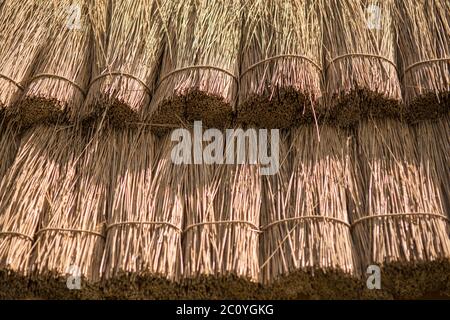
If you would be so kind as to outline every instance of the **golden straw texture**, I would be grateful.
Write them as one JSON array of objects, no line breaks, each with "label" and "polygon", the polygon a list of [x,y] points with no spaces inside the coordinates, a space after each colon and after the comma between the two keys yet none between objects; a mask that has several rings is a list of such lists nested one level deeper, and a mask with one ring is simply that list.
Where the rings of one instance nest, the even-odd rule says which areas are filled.
[{"label": "golden straw texture", "polygon": [[188,279],[199,279],[206,276],[210,276],[212,281],[228,277],[238,277],[254,282],[259,280],[259,223],[261,196],[261,184],[258,166],[246,164],[240,165],[224,165],[195,165],[189,166],[185,184],[186,195],[185,234],[183,239],[184,263],[184,277]]},{"label": "golden straw texture", "polygon": [[358,193],[353,198],[358,201],[352,213],[353,232],[356,246],[360,255],[363,270],[373,263],[385,267],[384,278],[385,286],[392,286],[394,292],[403,291],[408,295],[415,290],[438,290],[438,286],[442,284],[439,279],[447,274],[443,269],[447,266],[450,255],[449,225],[443,212],[443,202],[439,190],[440,182],[433,167],[426,163],[424,150],[418,149],[411,128],[400,122],[392,120],[379,120],[362,123],[358,130],[358,138],[360,165],[355,172],[356,185],[359,185]]},{"label": "golden straw texture", "polygon": [[64,178],[73,171],[70,152],[66,150],[66,144],[71,142],[71,130],[61,127],[37,127],[28,131],[22,139],[15,161],[2,180],[0,187],[0,242],[0,268],[8,269],[21,274],[27,272],[28,259],[38,225],[43,216],[53,205]]},{"label": "golden straw texture", "polygon": [[405,101],[408,105],[408,115],[412,121],[429,118],[435,118],[450,110],[450,2],[446,0],[415,0],[413,1],[397,1],[397,25],[399,37],[399,50],[402,60],[403,78],[405,89]]},{"label": "golden straw texture", "polygon": [[[335,297],[342,297],[353,294],[350,282],[339,288],[339,282],[358,274],[349,222],[349,207],[346,196],[347,172],[352,163],[350,157],[351,141],[344,132],[329,126],[318,127],[307,126],[291,131],[292,137],[291,151],[287,140],[282,142],[280,148],[280,158],[283,163],[278,174],[264,179],[265,198],[263,203],[262,230],[262,276],[266,284],[278,281],[277,285],[289,292],[295,292],[297,298],[301,295],[328,294]],[[311,281],[315,283],[312,291],[306,284]],[[331,293],[324,292],[327,282]],[[308,274],[312,276],[308,281]],[[320,278],[325,276],[325,280]]]},{"label": "golden straw texture", "polygon": [[17,111],[20,121],[26,125],[49,120],[53,121],[57,120],[67,113],[80,108],[84,100],[90,75],[90,56],[91,28],[88,17],[88,10],[89,0],[64,0],[58,2],[52,13],[54,17],[48,27],[51,31],[51,35],[45,44],[36,62],[35,67],[21,101],[17,105]]},{"label": "golden straw texture", "polygon": [[400,113],[401,91],[396,68],[396,51],[393,22],[393,14],[394,0],[331,0],[326,2],[323,12],[326,79],[326,91],[328,95],[328,106],[332,108],[331,114],[342,127],[352,125],[364,116],[395,117]]},{"label": "golden straw texture", "polygon": [[16,127],[11,124],[7,124],[4,120],[0,120],[0,156],[1,154],[0,163],[0,180],[14,161],[17,150],[19,146],[20,141],[19,137],[19,133]]},{"label": "golden straw texture", "polygon": [[182,0],[176,3],[174,15],[168,29],[168,42],[166,46],[157,89],[149,110],[148,115],[153,123],[164,124],[178,124],[186,118],[189,122],[197,120],[203,120],[206,126],[223,127],[230,123],[231,113],[234,109],[237,97],[237,77],[239,61],[239,45],[241,29],[240,0],[233,0],[225,2],[217,0]]},{"label": "golden straw texture", "polygon": [[105,278],[109,283],[110,294],[120,297],[122,288],[130,286],[132,279],[141,278],[140,287],[145,293],[144,283],[148,284],[153,298],[159,295],[168,296],[167,288],[161,287],[162,279],[175,280],[179,278],[181,270],[181,234],[183,207],[181,201],[181,183],[183,167],[171,165],[170,155],[172,144],[168,136],[163,142],[155,155],[157,141],[153,134],[143,128],[114,133],[115,145],[119,151],[113,161],[114,191],[114,198],[108,221],[106,246],[102,264],[102,270]]},{"label": "golden straw texture", "polygon": [[0,14],[0,36],[2,45],[0,47],[0,109],[6,109],[12,106],[20,97],[24,89],[31,74],[39,53],[48,35],[48,24],[52,17],[55,1],[27,0],[29,1],[9,0],[3,4]]},{"label": "golden straw texture", "polygon": [[259,126],[279,128],[288,127],[302,120],[314,118],[314,109],[321,95],[322,75],[322,22],[319,13],[322,1],[298,0],[279,1],[275,0],[253,0],[247,2],[244,7],[244,22],[242,40],[242,47],[241,74],[239,96],[238,121]]},{"label": "golden straw texture", "polygon": [[105,9],[99,11],[93,24],[98,34],[96,51],[103,48],[106,52],[100,52],[96,55],[97,61],[91,81],[90,89],[85,104],[79,115],[82,118],[88,118],[106,110],[116,125],[123,125],[123,121],[136,121],[143,107],[149,104],[153,89],[159,69],[160,62],[163,50],[163,40],[170,8],[171,2],[166,0],[159,1],[153,0],[126,0],[124,1],[112,1],[110,11],[110,22],[108,27],[107,42],[101,34],[104,30],[104,16],[109,14]]}]

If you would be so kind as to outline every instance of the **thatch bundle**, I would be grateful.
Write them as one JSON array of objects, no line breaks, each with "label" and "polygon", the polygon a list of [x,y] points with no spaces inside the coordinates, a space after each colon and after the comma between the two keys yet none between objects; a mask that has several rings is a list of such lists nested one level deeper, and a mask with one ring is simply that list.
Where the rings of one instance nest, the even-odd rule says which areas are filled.
[{"label": "thatch bundle", "polygon": [[405,101],[408,105],[408,116],[414,121],[426,118],[436,118],[441,114],[450,110],[450,2],[446,0],[418,0],[414,1],[397,1],[397,25],[399,36],[399,51],[402,59],[403,77],[405,89]]},{"label": "thatch bundle", "polygon": [[9,108],[18,100],[26,86],[28,79],[32,72],[35,62],[48,34],[48,23],[52,18],[54,5],[54,1],[29,0],[24,2],[19,0],[9,0],[4,2],[0,14],[0,37],[2,45],[0,47],[0,109]]},{"label": "thatch bundle", "polygon": [[245,298],[254,297],[259,279],[259,223],[261,199],[261,182],[258,165],[251,164],[231,165],[224,164],[220,165],[205,164],[189,166],[185,181],[186,202],[185,224],[183,241],[184,273],[184,282],[187,286],[187,298]]},{"label": "thatch bundle", "polygon": [[90,59],[91,28],[88,17],[90,0],[63,0],[57,2],[51,13],[53,17],[48,26],[51,34],[42,49],[42,53],[38,56],[33,73],[28,81],[28,86],[24,92],[24,96],[18,104],[16,111],[21,122],[27,125],[42,121],[56,120],[64,114],[80,108],[84,100],[90,75]]},{"label": "thatch bundle", "polygon": [[99,7],[97,16],[92,23],[98,35],[96,39],[96,51],[103,50],[96,54],[96,66],[93,71],[93,76],[86,102],[79,116],[85,119],[105,110],[109,113],[115,124],[122,125],[124,121],[136,121],[143,107],[149,104],[158,72],[163,49],[163,40],[170,11],[171,1],[141,0],[126,0],[124,1],[111,1],[109,10],[110,16],[107,39],[101,33],[104,29],[105,16],[109,16],[103,0]]},{"label": "thatch bundle", "polygon": [[264,179],[265,195],[263,204],[262,229],[262,263],[261,270],[264,283],[273,284],[273,297],[281,296],[288,298],[314,297],[331,298],[356,297],[356,280],[350,278],[358,274],[353,245],[350,232],[349,217],[349,207],[346,196],[348,170],[353,165],[350,158],[351,141],[345,133],[329,126],[320,127],[308,126],[292,131],[292,150],[288,150],[289,146],[288,141],[281,142],[280,151],[282,164],[278,174]]},{"label": "thatch bundle", "polygon": [[[84,141],[79,130],[74,130],[72,139],[68,143],[67,152],[70,156],[70,163],[75,164],[66,173],[63,181],[58,184],[59,189],[49,209],[45,212],[35,237],[36,241],[30,262],[33,290],[42,297],[54,297],[63,298],[77,296],[92,297],[98,287],[92,286],[100,281],[100,265],[104,247],[104,233],[105,215],[109,193],[110,167],[110,160],[114,149],[102,133],[94,133],[84,149]],[[83,291],[71,290],[67,287],[67,280],[72,276],[81,278],[81,287]]]},{"label": "thatch bundle", "polygon": [[165,125],[170,124],[179,124],[186,116],[188,121],[202,120],[206,126],[225,127],[230,123],[231,117],[237,98],[237,91],[239,56],[238,57],[241,30],[240,1],[236,0],[227,1],[209,0],[181,0],[176,3],[174,14],[168,29],[168,42],[165,49],[161,72],[156,92],[151,104],[149,115],[153,123]]},{"label": "thatch bundle", "polygon": [[0,180],[7,171],[7,170],[14,161],[17,150],[19,146],[19,130],[12,124],[7,124],[4,120],[0,120]]},{"label": "thatch bundle", "polygon": [[394,0],[332,0],[325,2],[323,18],[324,24],[324,39],[326,62],[325,68],[326,72],[328,101],[327,105],[332,109],[331,113],[340,125],[346,126],[352,125],[364,116],[386,117],[397,117],[401,111],[400,105],[401,97],[401,91],[397,73],[396,62],[393,17]]},{"label": "thatch bundle", "polygon": [[71,129],[59,127],[37,127],[28,131],[23,137],[14,162],[2,180],[0,187],[0,267],[1,273],[8,273],[10,276],[6,282],[1,282],[0,286],[7,286],[10,295],[21,294],[24,283],[15,281],[28,272],[28,260],[38,225],[43,216],[55,203],[60,185],[68,174],[73,173],[73,164],[70,152],[66,151],[66,144],[71,142]]},{"label": "thatch bundle", "polygon": [[369,265],[374,264],[382,267],[382,286],[389,289],[396,297],[408,297],[419,296],[424,293],[441,290],[450,272],[450,245],[448,220],[443,212],[443,203],[439,189],[439,181],[436,170],[424,161],[425,150],[418,150],[411,129],[402,123],[393,120],[363,122],[358,129],[360,169],[354,172],[355,184],[360,186],[354,197],[358,202],[352,212],[352,225],[355,242],[361,257],[362,269],[366,270]]},{"label": "thatch bundle", "polygon": [[108,218],[106,245],[102,265],[108,297],[135,298],[175,298],[174,285],[170,282],[179,279],[181,270],[181,233],[183,213],[181,182],[185,167],[172,164],[170,158],[172,143],[169,135],[162,141],[162,145],[157,152],[155,146],[158,140],[146,129],[141,128],[115,133],[114,144],[118,151],[113,161],[113,174],[115,178],[113,194],[114,198]]},{"label": "thatch bundle", "polygon": [[279,1],[275,0],[253,0],[247,2],[244,8],[244,25],[243,30],[241,71],[238,116],[240,122],[259,126],[280,128],[287,127],[301,120],[315,118],[315,106],[321,96],[322,74],[322,24],[319,10],[322,1],[298,0]]}]

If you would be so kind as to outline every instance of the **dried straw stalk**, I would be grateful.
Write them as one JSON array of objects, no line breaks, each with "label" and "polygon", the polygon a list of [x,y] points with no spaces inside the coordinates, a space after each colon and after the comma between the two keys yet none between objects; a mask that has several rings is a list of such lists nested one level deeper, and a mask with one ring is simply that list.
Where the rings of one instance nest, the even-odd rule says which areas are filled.
[{"label": "dried straw stalk", "polygon": [[19,136],[19,130],[12,124],[8,124],[4,119],[0,121],[0,156],[1,154],[0,163],[0,179],[6,174],[7,170],[13,163],[19,146],[20,141]]},{"label": "dried straw stalk", "polygon": [[252,296],[256,287],[255,282],[259,281],[259,225],[261,194],[261,182],[258,166],[249,164],[235,165],[204,165],[189,165],[185,181],[185,197],[186,201],[185,224],[183,243],[184,271],[183,276],[188,286],[188,298],[247,298]]},{"label": "dried straw stalk", "polygon": [[[100,263],[104,247],[104,221],[106,187],[104,186],[110,177],[108,172],[111,147],[97,137],[92,138],[84,150],[85,142],[79,129],[74,129],[67,153],[70,154],[72,166],[58,186],[59,188],[55,199],[50,207],[44,214],[35,237],[36,238],[30,262],[30,267],[36,291],[43,297],[53,297],[62,298],[73,297],[72,294],[84,294],[91,298],[92,292],[86,292],[92,289],[91,284],[100,281]],[[66,282],[69,276],[81,276],[83,292],[72,291],[67,288]]]},{"label": "dried straw stalk", "polygon": [[70,153],[66,149],[66,144],[71,142],[71,130],[60,127],[44,127],[40,126],[29,130],[22,139],[15,161],[2,180],[0,188],[0,269],[11,274],[7,281],[12,292],[23,289],[24,282],[19,283],[15,282],[16,278],[28,274],[29,257],[38,225],[44,214],[53,206],[62,183],[67,175],[73,172]]},{"label": "dried straw stalk", "polygon": [[90,60],[91,28],[88,17],[90,0],[64,0],[58,1],[52,12],[53,18],[48,27],[51,32],[51,36],[42,48],[42,52],[37,59],[34,72],[28,80],[28,86],[24,92],[24,96],[17,106],[17,112],[21,122],[27,125],[43,121],[56,120],[67,114],[67,112],[71,113],[80,108],[84,100],[90,75]]},{"label": "dried straw stalk", "polygon": [[216,0],[183,0],[176,3],[174,15],[168,29],[168,42],[166,46],[158,85],[148,113],[152,122],[159,124],[178,124],[186,118],[190,122],[203,119],[205,126],[222,127],[230,123],[231,117],[237,98],[237,77],[239,61],[238,56],[241,27],[240,0],[233,0],[225,2]]},{"label": "dried straw stalk", "polygon": [[399,51],[402,59],[403,69],[403,80],[405,88],[405,101],[408,105],[408,115],[412,121],[429,118],[435,118],[450,110],[450,2],[445,0],[419,0],[415,1],[397,1],[397,25],[399,37]]},{"label": "dried straw stalk", "polygon": [[51,1],[31,0],[27,1],[13,0],[4,1],[0,15],[0,36],[2,44],[0,47],[0,109],[6,109],[12,106],[20,97],[31,74],[39,53],[43,45],[48,34],[48,24],[52,17],[54,5],[56,1]]},{"label": "dried straw stalk", "polygon": [[410,297],[420,295],[428,291],[439,291],[443,283],[442,277],[447,277],[449,273],[450,244],[448,222],[443,212],[443,203],[439,190],[439,180],[435,169],[423,161],[425,155],[420,156],[417,148],[411,128],[394,120],[362,122],[358,130],[360,165],[355,172],[355,184],[360,186],[353,198],[359,201],[352,212],[353,234],[360,255],[363,271],[372,263],[384,267],[382,286],[392,291],[395,296]]},{"label": "dried straw stalk", "polygon": [[429,170],[440,184],[441,197],[445,204],[444,210],[450,219],[450,196],[448,186],[450,179],[450,173],[448,169],[450,162],[450,119],[448,115],[436,121],[424,121],[419,123],[415,128],[416,137],[418,145],[418,153],[421,165],[422,165]]},{"label": "dried straw stalk", "polygon": [[[143,107],[149,104],[158,72],[163,50],[163,42],[171,1],[165,0],[127,0],[123,1],[111,1],[110,17],[107,40],[99,33],[96,46],[106,51],[97,54],[97,61],[86,102],[79,116],[84,118],[93,116],[105,110],[109,113],[115,124],[122,125],[124,121],[136,121]],[[105,15],[109,15],[104,7],[96,19],[101,19],[93,25],[99,24],[98,28],[103,31]]]},{"label": "dried straw stalk", "polygon": [[251,0],[244,7],[244,27],[243,31],[240,88],[238,112],[238,120],[244,123],[267,127],[283,128],[292,125],[301,120],[314,118],[316,105],[321,96],[322,74],[322,24],[319,12],[321,1],[299,0],[278,1],[274,0]]},{"label": "dried straw stalk", "polygon": [[323,12],[325,56],[328,100],[327,105],[333,110],[329,111],[341,126],[348,126],[369,115],[376,117],[396,117],[400,114],[401,91],[396,68],[395,39],[394,40],[393,14],[394,0],[332,0],[326,1]]},{"label": "dried straw stalk", "polygon": [[292,131],[292,142],[290,151],[288,140],[282,141],[280,148],[282,165],[277,175],[268,177],[264,181],[264,195],[262,223],[262,263],[261,270],[264,283],[274,285],[274,297],[279,294],[292,298],[309,297],[336,298],[341,297],[355,297],[355,281],[350,278],[358,274],[349,223],[349,207],[346,196],[347,188],[347,175],[349,168],[353,165],[350,156],[351,141],[345,133],[329,126],[318,128],[310,125]]},{"label": "dried straw stalk", "polygon": [[102,264],[102,271],[107,282],[108,296],[132,298],[141,297],[151,298],[174,297],[174,286],[169,282],[179,279],[181,270],[181,234],[183,210],[180,180],[183,176],[184,168],[171,163],[170,155],[172,146],[170,139],[166,137],[156,155],[155,153],[157,140],[149,131],[143,128],[114,133],[114,145],[119,151],[113,161],[114,197],[108,220],[106,246]]}]

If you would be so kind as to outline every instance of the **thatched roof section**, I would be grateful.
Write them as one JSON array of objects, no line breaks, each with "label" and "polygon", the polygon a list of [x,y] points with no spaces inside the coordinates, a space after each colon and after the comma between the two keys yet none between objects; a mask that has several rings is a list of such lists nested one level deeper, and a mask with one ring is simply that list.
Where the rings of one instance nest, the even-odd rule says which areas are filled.
[{"label": "thatched roof section", "polygon": [[[234,0],[226,2],[215,0],[50,0],[3,0],[0,9],[0,298],[270,298],[416,298],[431,294],[450,297],[450,99],[450,3],[446,0],[343,0]],[[261,176],[262,165],[214,163],[175,164],[171,157],[175,143],[171,138],[172,128],[191,128],[195,120],[225,136],[225,128],[280,128],[279,169],[275,175]],[[371,264],[381,267],[382,289],[370,290],[366,287],[367,269]],[[81,279],[81,290],[68,290],[66,280],[74,274]],[[233,142],[223,140],[225,151]]]}]

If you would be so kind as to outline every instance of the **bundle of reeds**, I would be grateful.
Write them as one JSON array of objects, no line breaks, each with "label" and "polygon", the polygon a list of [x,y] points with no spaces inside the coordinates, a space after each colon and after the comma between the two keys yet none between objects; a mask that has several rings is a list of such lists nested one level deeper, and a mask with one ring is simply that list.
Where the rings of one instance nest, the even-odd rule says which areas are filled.
[{"label": "bundle of reeds", "polygon": [[0,174],[0,181],[3,176],[7,171],[7,170],[14,161],[17,150],[19,146],[20,141],[19,136],[19,130],[12,124],[8,124],[4,119],[0,121]]},{"label": "bundle of reeds", "polygon": [[186,288],[186,294],[188,298],[205,298],[209,299],[226,298],[242,299],[254,297],[259,279],[259,223],[261,200],[261,180],[259,174],[259,167],[253,164],[221,165],[204,164],[189,166],[185,181],[185,197],[186,201],[183,245],[184,271],[183,275]]},{"label": "bundle of reeds", "polygon": [[176,2],[174,16],[168,28],[168,38],[163,59],[161,73],[155,93],[148,114],[152,122],[158,124],[180,124],[186,117],[189,122],[202,119],[206,126],[219,127],[224,127],[231,122],[231,115],[237,99],[237,77],[239,61],[238,54],[241,29],[240,0],[234,0],[226,2],[215,0],[184,0]]},{"label": "bundle of reeds", "polygon": [[413,1],[397,1],[397,25],[399,37],[399,51],[402,59],[403,79],[405,90],[405,101],[408,105],[408,116],[411,121],[415,121],[439,117],[442,113],[449,112],[450,108],[450,2],[445,0],[435,0],[431,1],[421,0]]},{"label": "bundle of reeds", "polygon": [[15,111],[23,124],[28,125],[38,122],[57,120],[67,113],[80,108],[84,100],[90,75],[90,59],[91,28],[88,17],[90,0],[63,0],[58,1],[52,12],[53,17],[48,26],[51,34],[42,49],[42,53],[38,56],[33,73],[28,81],[28,86],[24,92],[24,96],[18,104]]},{"label": "bundle of reeds", "polygon": [[0,36],[2,44],[0,47],[0,109],[6,109],[10,107],[19,99],[25,88],[29,77],[31,75],[35,62],[48,34],[48,24],[52,17],[55,1],[28,0],[30,1],[10,0],[4,2],[0,14]]},{"label": "bundle of reeds", "polygon": [[[82,118],[90,117],[103,111],[107,111],[116,125],[123,125],[123,121],[136,121],[143,107],[149,104],[158,72],[163,49],[164,32],[167,28],[167,21],[170,15],[171,1],[165,0],[160,1],[152,0],[128,0],[124,1],[111,1],[107,43],[102,44],[105,40],[103,36],[97,39],[97,45],[100,49],[106,44],[105,51],[97,55],[97,66],[92,78],[86,102],[80,114]],[[102,9],[99,16],[100,22],[92,22],[102,29],[105,16],[108,12]]]},{"label": "bundle of reeds", "polygon": [[431,172],[436,180],[440,182],[440,190],[442,199],[445,203],[444,211],[450,219],[450,196],[448,188],[448,184],[450,180],[450,173],[448,169],[450,162],[450,120],[448,116],[438,120],[421,121],[415,128],[416,138],[418,145],[418,154],[421,165]]},{"label": "bundle of reeds", "polygon": [[183,213],[181,182],[186,167],[172,164],[170,158],[172,146],[169,136],[165,137],[160,148],[156,150],[157,139],[145,128],[116,132],[114,145],[119,150],[113,161],[113,175],[115,179],[113,191],[113,203],[108,218],[106,245],[102,268],[106,282],[106,293],[108,297],[121,298],[177,298],[174,281],[179,279],[182,268],[181,249],[181,233]]},{"label": "bundle of reeds", "polygon": [[19,297],[26,293],[26,280],[22,277],[28,273],[29,258],[39,222],[43,216],[54,204],[61,183],[67,175],[74,171],[70,152],[66,151],[66,145],[71,143],[71,130],[63,127],[49,127],[41,126],[29,130],[22,138],[18,152],[14,162],[2,180],[0,187],[0,271],[3,275],[8,275],[8,279],[2,279],[0,286],[2,291],[6,290],[12,298],[15,294]]},{"label": "bundle of reeds", "polygon": [[332,0],[325,2],[323,13],[324,31],[325,61],[327,101],[327,106],[331,107],[330,113],[340,125],[345,126],[353,125],[361,118],[368,116],[379,117],[398,117],[402,113],[401,103],[401,93],[396,64],[396,51],[393,22],[393,14],[394,0]]},{"label": "bundle of reeds", "polygon": [[242,52],[238,114],[238,121],[259,126],[281,128],[290,126],[301,120],[315,118],[315,108],[321,95],[322,75],[322,24],[319,9],[322,1],[298,0],[279,1],[273,0],[253,0],[245,3],[242,43]]},{"label": "bundle of reeds", "polygon": [[[104,235],[105,216],[110,195],[109,191],[111,174],[110,169],[110,160],[115,148],[109,143],[108,134],[100,131],[91,134],[88,141],[84,141],[80,130],[76,129],[72,133],[73,137],[66,152],[70,155],[70,162],[75,164],[67,171],[63,181],[58,184],[58,191],[53,202],[43,217],[36,234],[30,264],[32,280],[31,287],[39,296],[49,298],[96,297],[100,276],[100,265],[104,247]],[[69,277],[79,277],[81,282],[81,290],[69,290],[67,283]]]},{"label": "bundle of reeds", "polygon": [[262,228],[262,262],[261,269],[264,282],[273,285],[273,297],[298,298],[310,297],[331,298],[355,298],[356,294],[358,272],[350,230],[349,217],[349,207],[346,196],[348,168],[352,166],[350,154],[352,140],[348,138],[346,133],[330,126],[317,127],[310,125],[292,131],[292,142],[290,151],[288,141],[282,141],[280,149],[282,162],[278,174],[265,179],[264,184],[265,195],[263,205]]},{"label": "bundle of reeds", "polygon": [[[411,128],[400,122],[392,120],[363,122],[358,128],[360,167],[355,167],[354,175],[355,183],[359,188],[353,198],[359,202],[352,211],[352,224],[354,239],[361,258],[361,269],[366,270],[369,265],[375,264],[382,268],[382,286],[392,292],[395,297],[416,297],[428,292],[440,291],[445,285],[450,269],[450,255],[449,222],[443,211],[443,202],[439,190],[439,179],[434,168],[425,162],[423,150],[418,150]],[[419,151],[423,154],[419,158]]]}]

